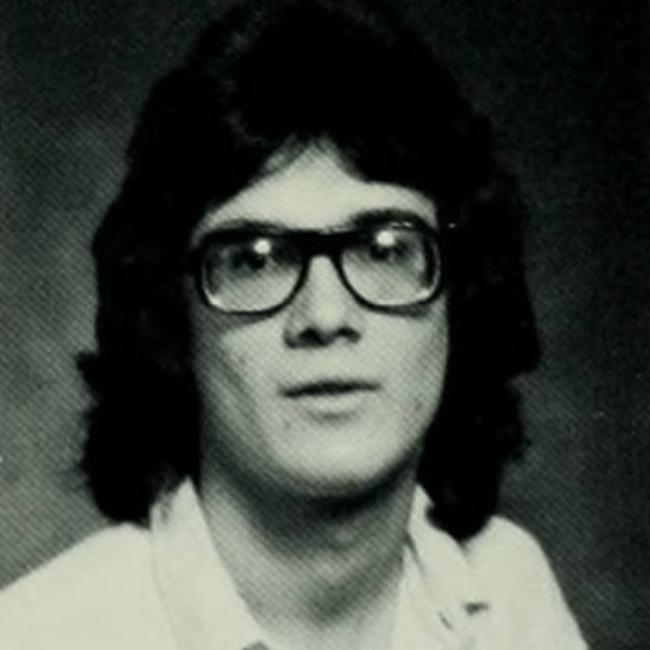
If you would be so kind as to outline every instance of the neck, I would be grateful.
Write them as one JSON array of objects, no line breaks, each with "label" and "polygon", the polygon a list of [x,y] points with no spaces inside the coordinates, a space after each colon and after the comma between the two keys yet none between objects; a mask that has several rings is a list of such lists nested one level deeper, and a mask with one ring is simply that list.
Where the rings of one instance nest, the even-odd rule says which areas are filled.
[{"label": "neck", "polygon": [[384,644],[389,637],[390,617],[398,586],[406,532],[415,482],[413,468],[408,468],[367,493],[349,498],[309,498],[281,493],[273,489],[249,490],[222,479],[202,478],[201,494],[213,540],[238,589],[261,626],[289,647],[302,645],[306,647],[342,647],[317,641],[338,638],[338,643],[345,640],[348,647],[366,647],[358,639],[368,635],[364,628],[377,630],[376,620],[388,620],[388,628],[382,631]]}]

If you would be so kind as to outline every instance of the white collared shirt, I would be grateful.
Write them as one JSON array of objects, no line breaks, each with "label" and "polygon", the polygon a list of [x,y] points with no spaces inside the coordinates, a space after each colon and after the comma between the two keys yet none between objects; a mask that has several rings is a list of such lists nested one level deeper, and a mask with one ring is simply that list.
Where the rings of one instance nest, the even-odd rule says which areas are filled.
[{"label": "white collared shirt", "polygon": [[[0,649],[5,650],[259,650],[270,647],[214,548],[196,491],[189,480],[153,507],[149,530],[125,524],[98,533],[0,593]],[[417,490],[409,528],[393,634],[392,650],[584,650],[585,645],[544,556],[536,542],[517,526],[501,518],[493,518],[484,531],[464,547],[430,524],[425,514],[429,504],[423,491]]]}]

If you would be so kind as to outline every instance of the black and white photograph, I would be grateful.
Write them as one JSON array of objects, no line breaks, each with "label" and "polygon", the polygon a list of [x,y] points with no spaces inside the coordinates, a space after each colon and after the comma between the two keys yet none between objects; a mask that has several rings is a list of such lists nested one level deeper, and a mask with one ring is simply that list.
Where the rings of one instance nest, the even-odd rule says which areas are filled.
[{"label": "black and white photograph", "polygon": [[645,0],[192,0],[29,0],[3,0],[0,15],[0,650],[645,650],[650,648],[650,4]]}]

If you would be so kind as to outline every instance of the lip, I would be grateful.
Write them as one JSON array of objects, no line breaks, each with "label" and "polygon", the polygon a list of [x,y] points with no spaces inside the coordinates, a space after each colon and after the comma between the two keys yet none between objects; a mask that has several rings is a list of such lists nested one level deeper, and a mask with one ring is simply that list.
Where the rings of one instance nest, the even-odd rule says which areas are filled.
[{"label": "lip", "polygon": [[291,399],[314,398],[339,398],[356,394],[377,391],[380,387],[378,382],[362,379],[334,378],[325,378],[296,383],[286,386],[281,389],[281,393],[286,397]]},{"label": "lip", "polygon": [[380,391],[380,383],[363,379],[335,378],[323,378],[296,383],[283,387],[281,392],[284,398],[296,406],[302,414],[309,418],[322,423],[339,423],[358,417],[363,413],[368,413],[371,398]]}]

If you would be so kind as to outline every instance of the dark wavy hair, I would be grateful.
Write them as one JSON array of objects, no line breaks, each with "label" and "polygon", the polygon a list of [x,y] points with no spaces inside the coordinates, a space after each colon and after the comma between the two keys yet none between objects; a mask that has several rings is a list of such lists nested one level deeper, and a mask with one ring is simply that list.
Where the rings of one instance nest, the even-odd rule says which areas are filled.
[{"label": "dark wavy hair", "polygon": [[504,464],[521,452],[524,440],[512,378],[538,363],[538,343],[524,279],[520,225],[522,211],[513,180],[495,164],[489,123],[474,112],[423,40],[388,9],[375,2],[320,0],[261,0],[237,5],[209,27],[181,66],[157,82],[144,107],[129,148],[127,175],[96,235],[93,247],[98,282],[97,351],[80,356],[79,367],[93,398],[82,465],[99,509],[113,520],[145,523],[151,502],[186,476],[198,476],[199,454],[198,401],[191,366],[187,309],[183,296],[184,263],[191,231],[207,210],[226,201],[255,179],[271,155],[288,147],[298,148],[325,141],[333,145],[362,178],[398,183],[423,192],[435,201],[446,237],[445,261],[450,323],[450,362],[443,401],[428,434],[418,476],[435,503],[434,520],[459,540],[475,534],[495,510]]}]

